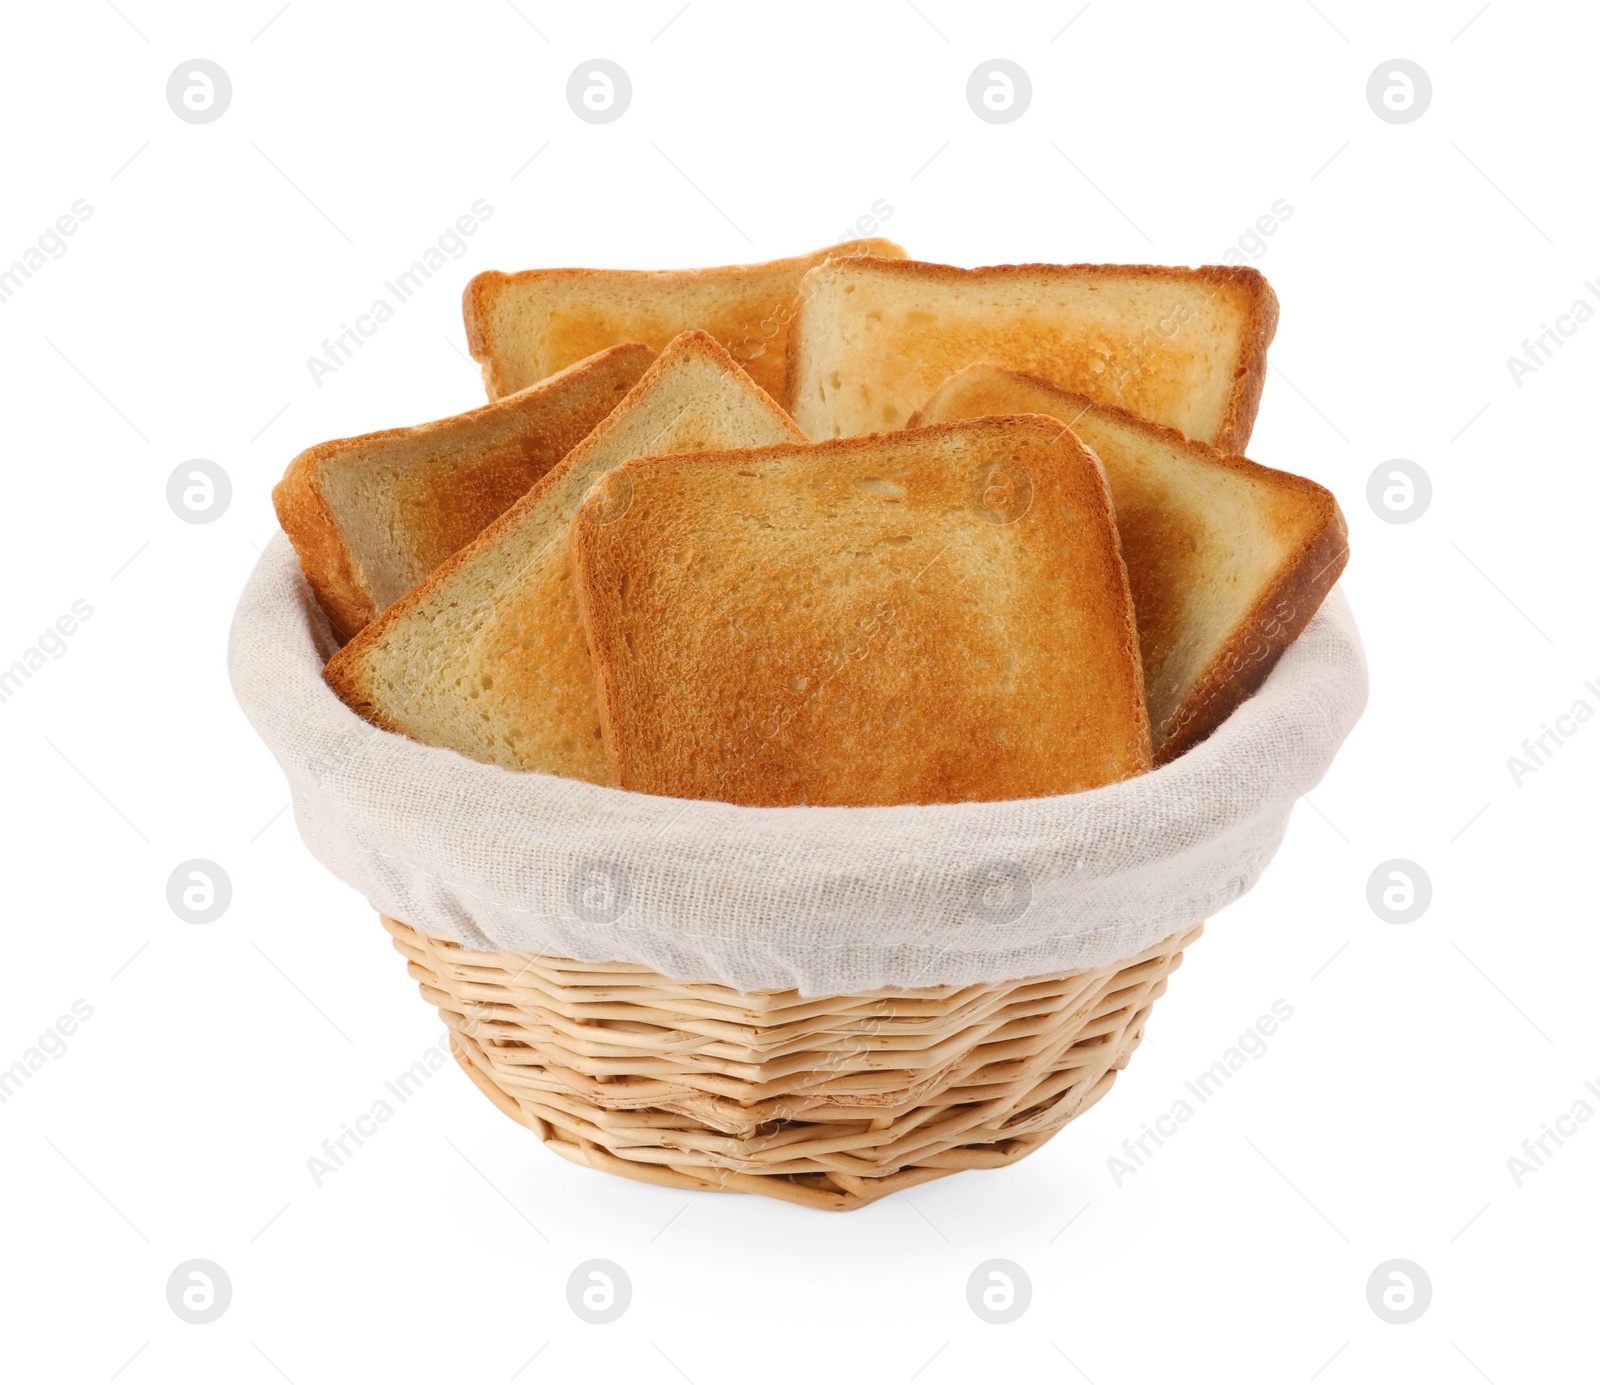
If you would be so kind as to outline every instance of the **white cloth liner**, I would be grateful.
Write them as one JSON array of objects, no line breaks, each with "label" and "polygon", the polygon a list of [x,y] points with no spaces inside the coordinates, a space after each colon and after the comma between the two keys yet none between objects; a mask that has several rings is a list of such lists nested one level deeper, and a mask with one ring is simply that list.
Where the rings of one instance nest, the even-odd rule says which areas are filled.
[{"label": "white cloth liner", "polygon": [[1081,794],[1008,802],[874,808],[758,808],[661,798],[487,765],[372,727],[343,705],[320,676],[336,644],[284,535],[276,535],[243,591],[230,636],[230,676],[242,707],[287,774],[300,833],[319,860],[388,915],[476,950],[547,952],[583,961],[631,961],[678,979],[722,982],[740,989],[795,988],[807,996],[1003,980],[1111,963],[1137,954],[1188,923],[1208,918],[1253,886],[1282,840],[1295,799],[1318,782],[1366,703],[1367,677],[1361,644],[1342,592],[1335,590],[1259,691],[1207,740],[1167,767],[1125,782]]}]

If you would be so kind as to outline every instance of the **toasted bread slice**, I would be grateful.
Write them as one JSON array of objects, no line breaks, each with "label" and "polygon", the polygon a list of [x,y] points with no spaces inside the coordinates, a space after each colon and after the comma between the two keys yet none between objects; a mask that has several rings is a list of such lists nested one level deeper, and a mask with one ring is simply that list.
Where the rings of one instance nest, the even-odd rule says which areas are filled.
[{"label": "toasted bread slice", "polygon": [[1104,477],[1091,452],[1052,420],[1026,418],[984,420],[863,438],[630,462],[602,479],[573,523],[573,569],[599,681],[602,724],[624,789],[750,805],[872,805],[1036,797],[1092,788],[1147,770],[1152,757],[1132,610]]},{"label": "toasted bread slice", "polygon": [[913,421],[913,425],[1027,411],[1057,418],[1098,454],[1110,484],[1137,620],[1157,763],[1165,763],[1205,738],[1259,687],[1284,649],[1299,635],[1345,567],[1348,550],[1345,520],[1333,495],[1314,482],[1228,454],[1126,413],[993,364],[972,365],[945,383]]},{"label": "toasted bread slice", "polygon": [[604,422],[492,525],[365,629],[329,662],[324,677],[346,703],[375,724],[485,762],[607,783],[615,782],[602,743],[592,666],[572,588],[568,538],[573,517],[596,478],[627,459],[654,453],[758,445],[805,437],[787,416],[705,333],[692,332],[675,339]]},{"label": "toasted bread slice", "polygon": [[1214,266],[1196,269],[1143,266],[1011,265],[968,270],[922,262],[859,257],[814,268],[802,282],[799,311],[789,335],[786,399],[794,419],[815,439],[899,428],[945,379],[964,366],[984,360],[1019,369],[1231,451],[1244,447],[1256,416],[1278,304],[1265,279],[1255,269]]},{"label": "toasted bread slice", "polygon": [[272,494],[277,516],[295,548],[311,588],[339,635],[348,639],[489,524],[595,428],[643,374],[656,354],[648,346],[633,344],[609,348],[501,401],[444,420],[318,444],[296,456]]},{"label": "toasted bread slice", "polygon": [[492,400],[521,389],[602,347],[638,341],[659,349],[681,332],[700,328],[713,336],[761,387],[777,398],[783,389],[787,334],[801,277],[830,257],[861,255],[904,257],[904,249],[885,239],[846,242],[806,255],[763,263],[676,271],[633,271],[590,269],[541,269],[509,274],[492,270],[473,277],[463,295],[463,313],[471,355],[481,364],[488,397]]}]

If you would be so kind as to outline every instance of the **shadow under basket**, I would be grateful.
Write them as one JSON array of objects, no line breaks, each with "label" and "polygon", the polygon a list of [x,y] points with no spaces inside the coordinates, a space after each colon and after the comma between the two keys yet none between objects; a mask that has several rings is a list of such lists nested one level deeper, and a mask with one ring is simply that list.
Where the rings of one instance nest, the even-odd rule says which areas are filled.
[{"label": "shadow under basket", "polygon": [[471,951],[380,914],[422,992],[451,1029],[458,1063],[497,1106],[568,1160],[610,1173],[676,1188],[755,1193],[820,1209],[845,1210],[960,1170],[1004,1167],[1023,1158],[1103,1097],[1140,1042],[1150,1009],[1203,925],[1196,922],[1134,958],[1104,967],[1004,982],[803,999],[796,991],[740,992],[722,984],[676,981],[628,963],[584,963],[539,954]]}]

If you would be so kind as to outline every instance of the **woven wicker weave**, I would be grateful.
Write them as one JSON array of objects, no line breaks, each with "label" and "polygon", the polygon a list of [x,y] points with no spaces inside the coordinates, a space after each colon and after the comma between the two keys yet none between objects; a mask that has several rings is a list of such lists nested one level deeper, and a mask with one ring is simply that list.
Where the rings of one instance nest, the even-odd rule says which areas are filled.
[{"label": "woven wicker weave", "polygon": [[474,952],[382,917],[424,998],[436,1006],[454,1034],[458,1061],[495,1104],[570,1161],[672,1187],[758,1193],[817,1208],[846,1209],[963,1169],[1004,1167],[1030,1153],[1103,1096],[1140,1041],[1149,1010],[1202,926],[1197,923],[1134,958],[1108,967],[1001,983],[806,999],[791,991],[740,992],[719,984],[672,981],[638,965],[582,963],[533,953]]}]

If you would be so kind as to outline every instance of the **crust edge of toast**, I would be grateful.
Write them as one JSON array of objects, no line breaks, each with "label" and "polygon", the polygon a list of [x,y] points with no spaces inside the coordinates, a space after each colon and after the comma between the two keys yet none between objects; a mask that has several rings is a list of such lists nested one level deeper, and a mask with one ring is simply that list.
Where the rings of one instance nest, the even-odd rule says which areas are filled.
[{"label": "crust edge of toast", "polygon": [[[1257,692],[1287,648],[1299,637],[1341,575],[1348,560],[1348,533],[1343,514],[1331,493],[1322,490],[1326,501],[1322,523],[1309,534],[1275,582],[1264,592],[1210,661],[1179,708],[1167,720],[1168,726],[1158,743],[1156,766],[1171,762],[1211,735],[1235,710]],[[1277,610],[1286,602],[1290,609],[1286,614]]]},{"label": "crust edge of toast", "polygon": [[341,643],[346,642],[376,615],[374,599],[353,563],[347,543],[319,483],[322,464],[353,440],[337,440],[308,447],[293,459],[270,495],[279,522],[295,551],[303,575]]}]

